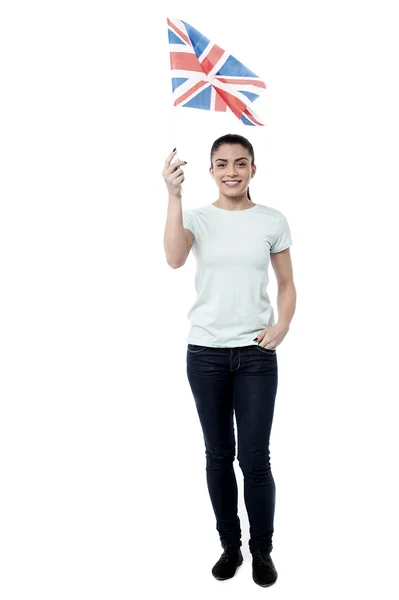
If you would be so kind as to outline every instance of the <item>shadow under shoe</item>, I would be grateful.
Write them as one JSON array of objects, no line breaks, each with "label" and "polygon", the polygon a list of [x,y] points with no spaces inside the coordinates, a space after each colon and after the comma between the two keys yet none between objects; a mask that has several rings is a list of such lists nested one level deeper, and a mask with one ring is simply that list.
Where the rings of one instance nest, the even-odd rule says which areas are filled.
[{"label": "shadow under shoe", "polygon": [[243,558],[242,553],[240,547],[226,547],[220,558],[217,562],[212,569],[212,573],[214,577],[218,580],[225,580],[231,578],[235,575],[237,567],[243,563]]},{"label": "shadow under shoe", "polygon": [[258,549],[253,551],[252,555],[253,559],[252,565],[253,569],[253,578],[254,582],[263,587],[269,586],[273,584],[277,579],[278,575],[276,569],[269,552],[262,550]]}]

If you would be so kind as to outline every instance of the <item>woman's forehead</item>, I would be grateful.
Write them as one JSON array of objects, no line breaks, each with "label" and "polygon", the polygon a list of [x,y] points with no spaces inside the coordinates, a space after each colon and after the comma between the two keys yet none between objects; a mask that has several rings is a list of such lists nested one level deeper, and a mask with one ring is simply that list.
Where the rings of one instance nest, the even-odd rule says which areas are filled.
[{"label": "woman's forehead", "polygon": [[250,158],[250,154],[246,148],[239,144],[223,144],[219,149],[214,152],[213,156],[214,160],[221,158],[231,158],[246,157]]}]

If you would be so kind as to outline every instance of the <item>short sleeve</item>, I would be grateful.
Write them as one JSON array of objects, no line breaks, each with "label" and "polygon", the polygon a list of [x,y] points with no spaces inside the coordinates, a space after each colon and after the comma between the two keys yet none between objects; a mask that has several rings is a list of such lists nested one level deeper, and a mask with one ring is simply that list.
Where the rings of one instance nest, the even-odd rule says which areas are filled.
[{"label": "short sleeve", "polygon": [[270,250],[270,253],[275,253],[280,252],[286,249],[292,245],[292,242],[290,228],[287,220],[285,216],[281,215],[277,230],[276,237]]},{"label": "short sleeve", "polygon": [[194,214],[192,209],[185,209],[187,210],[183,210],[182,217],[183,215],[183,228],[189,229],[193,234],[195,238],[195,219]]}]

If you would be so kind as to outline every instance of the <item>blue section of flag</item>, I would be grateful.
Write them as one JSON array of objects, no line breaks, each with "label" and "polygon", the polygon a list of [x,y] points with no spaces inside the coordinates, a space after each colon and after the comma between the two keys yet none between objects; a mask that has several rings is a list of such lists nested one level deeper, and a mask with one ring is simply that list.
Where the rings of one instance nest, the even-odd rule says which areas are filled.
[{"label": "blue section of flag", "polygon": [[252,102],[258,98],[259,96],[259,94],[257,94],[242,90],[238,90],[240,93],[244,95]]},{"label": "blue section of flag", "polygon": [[209,86],[200,92],[193,98],[188,102],[184,104],[185,107],[200,108],[209,110],[211,98],[211,87]]},{"label": "blue section of flag", "polygon": [[188,35],[192,44],[197,57],[201,55],[210,42],[211,41],[193,27],[183,21],[182,21],[186,27]]},{"label": "blue section of flag", "polygon": [[249,120],[243,115],[241,115],[241,119],[240,119],[245,125],[249,125],[254,126],[256,125]]},{"label": "blue section of flag", "polygon": [[216,75],[217,76],[232,76],[253,77],[258,78],[258,76],[246,67],[239,61],[230,55],[226,62],[223,65]]},{"label": "blue section of flag", "polygon": [[172,85],[173,91],[178,87],[188,80],[188,78],[172,78]]},{"label": "blue section of flag", "polygon": [[170,29],[168,29],[168,35],[169,43],[174,44],[179,44],[186,45],[186,43],[182,40]]}]

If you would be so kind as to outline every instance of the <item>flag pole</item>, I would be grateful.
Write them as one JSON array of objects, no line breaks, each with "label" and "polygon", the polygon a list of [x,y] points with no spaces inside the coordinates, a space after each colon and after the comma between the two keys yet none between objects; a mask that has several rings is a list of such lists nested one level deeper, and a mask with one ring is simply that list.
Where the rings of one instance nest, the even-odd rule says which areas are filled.
[{"label": "flag pole", "polygon": [[[175,107],[173,103],[173,99],[172,97],[171,106],[171,115],[172,129],[173,147],[176,147],[177,151],[178,154],[179,151],[179,143],[178,126],[178,122],[177,107]],[[177,153],[176,158],[176,160],[179,160],[178,155]]]}]

